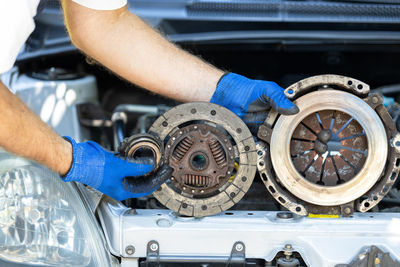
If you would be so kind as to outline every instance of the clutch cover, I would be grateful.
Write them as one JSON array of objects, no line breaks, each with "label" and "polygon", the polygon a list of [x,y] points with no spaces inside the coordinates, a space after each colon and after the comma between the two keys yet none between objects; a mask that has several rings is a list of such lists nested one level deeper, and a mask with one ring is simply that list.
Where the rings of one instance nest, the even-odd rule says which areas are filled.
[{"label": "clutch cover", "polygon": [[382,104],[382,97],[376,94],[369,95],[369,85],[352,78],[335,75],[320,75],[303,80],[285,89],[286,96],[295,102],[301,112],[292,116],[280,116],[272,110],[264,124],[259,128],[258,136],[263,142],[258,143],[258,168],[261,177],[268,190],[277,201],[291,211],[301,215],[314,213],[351,215],[356,210],[364,212],[376,205],[388,192],[398,176],[400,163],[399,154],[399,137],[392,119]]}]

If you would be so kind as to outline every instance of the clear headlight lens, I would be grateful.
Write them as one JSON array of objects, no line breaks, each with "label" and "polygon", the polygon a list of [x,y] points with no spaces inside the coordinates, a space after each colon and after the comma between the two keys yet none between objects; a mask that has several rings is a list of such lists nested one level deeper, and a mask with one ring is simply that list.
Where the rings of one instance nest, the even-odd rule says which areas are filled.
[{"label": "clear headlight lens", "polygon": [[44,168],[2,152],[0,158],[0,258],[14,262],[23,262],[29,264],[37,264],[55,266],[113,266],[113,260],[104,247],[101,230],[96,223],[93,215],[85,205],[75,187],[71,184],[62,182],[58,175]]}]

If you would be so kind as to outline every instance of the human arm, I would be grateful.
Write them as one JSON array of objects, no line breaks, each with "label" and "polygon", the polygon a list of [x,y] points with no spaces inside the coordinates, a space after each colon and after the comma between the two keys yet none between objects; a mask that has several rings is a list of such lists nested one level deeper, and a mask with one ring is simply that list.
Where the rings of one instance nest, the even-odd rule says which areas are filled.
[{"label": "human arm", "polygon": [[162,184],[170,175],[170,170],[168,166],[164,166],[158,171],[144,178],[137,178],[136,187],[126,187],[123,183],[124,177],[137,177],[145,175],[153,169],[153,165],[140,162],[133,162],[125,160],[105,150],[93,142],[77,143],[71,138],[64,139],[57,134],[28,108],[24,104],[18,97],[11,93],[9,89],[0,81],[0,146],[10,152],[35,161],[44,165],[63,176],[63,181],[77,181],[93,187],[117,200],[121,200],[150,194]]},{"label": "human arm", "polygon": [[266,112],[271,106],[281,113],[287,115],[297,113],[297,108],[283,95],[283,89],[273,82],[256,81],[237,75],[229,74],[222,77],[224,73],[211,65],[175,46],[133,14],[128,11],[126,6],[115,10],[95,10],[80,5],[70,0],[63,0],[63,5],[66,24],[73,43],[85,53],[119,75],[133,83],[159,94],[184,102],[195,101],[209,101],[226,107],[232,111],[247,122],[259,124]]},{"label": "human arm", "polygon": [[63,175],[67,173],[71,165],[72,159],[72,149],[71,145],[56,133],[30,110],[23,103],[18,97],[11,93],[9,89],[0,81],[0,105],[1,109],[0,120],[0,146],[9,151],[16,154],[36,161]]},{"label": "human arm", "polygon": [[127,10],[126,6],[116,10],[95,10],[80,5],[70,0],[62,0],[65,17],[65,21],[73,43],[82,51],[125,79],[135,84],[161,95],[185,102],[194,101],[209,101],[223,72],[200,59],[182,50],[168,41],[139,18]]}]

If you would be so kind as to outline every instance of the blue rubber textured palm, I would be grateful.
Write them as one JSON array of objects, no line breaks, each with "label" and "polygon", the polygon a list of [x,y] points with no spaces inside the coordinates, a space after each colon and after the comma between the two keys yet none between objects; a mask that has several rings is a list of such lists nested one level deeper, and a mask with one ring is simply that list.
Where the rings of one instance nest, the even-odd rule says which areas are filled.
[{"label": "blue rubber textured palm", "polygon": [[[144,175],[152,171],[154,165],[135,162],[125,160],[104,149],[96,143],[90,141],[82,143],[77,143],[70,137],[64,137],[71,143],[73,150],[73,162],[71,168],[65,177],[61,177],[65,182],[76,181],[88,185],[117,200],[121,200],[138,197],[150,194],[159,187],[162,183],[152,183],[152,176],[146,177],[150,186],[142,186],[131,191],[123,183],[124,178],[128,177],[134,179]],[[144,182],[146,179],[141,178]],[[142,189],[142,191],[136,189]]]},{"label": "blue rubber textured palm", "polygon": [[243,76],[233,73],[229,73],[221,78],[213,95],[210,102],[223,106],[229,109],[241,118],[247,123],[259,124],[264,121],[267,111],[272,107],[279,113],[285,115],[290,115],[295,114],[299,111],[297,106],[287,99],[282,88],[274,82],[249,79]]}]

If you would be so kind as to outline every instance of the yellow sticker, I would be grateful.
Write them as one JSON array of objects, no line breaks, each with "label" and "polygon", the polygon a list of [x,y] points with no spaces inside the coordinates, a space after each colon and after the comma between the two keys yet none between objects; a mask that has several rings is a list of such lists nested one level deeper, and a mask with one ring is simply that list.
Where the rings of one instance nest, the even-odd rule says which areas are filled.
[{"label": "yellow sticker", "polygon": [[338,218],[341,216],[337,215],[323,214],[313,214],[309,213],[308,216],[310,218]]}]

